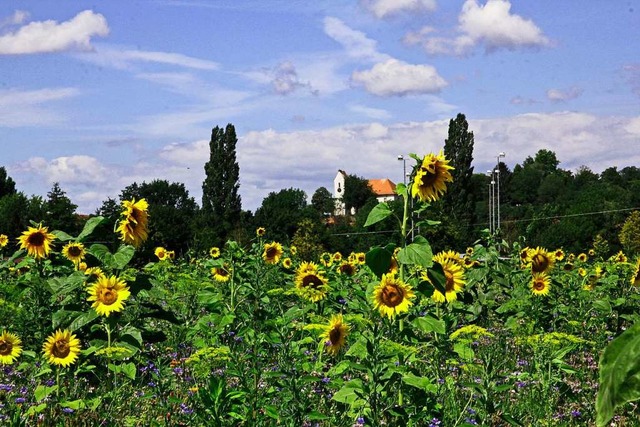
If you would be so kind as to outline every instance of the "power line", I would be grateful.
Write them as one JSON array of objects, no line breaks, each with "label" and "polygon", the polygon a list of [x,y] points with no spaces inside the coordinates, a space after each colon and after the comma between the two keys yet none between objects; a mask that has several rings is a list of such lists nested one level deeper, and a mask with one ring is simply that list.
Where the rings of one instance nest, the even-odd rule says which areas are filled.
[{"label": "power line", "polygon": [[[506,220],[502,220],[501,223],[508,223],[531,222],[540,220],[559,219],[564,218],[575,217],[588,216],[601,214],[621,212],[633,210],[640,210],[640,207],[635,207],[633,208],[628,208],[612,210],[608,210],[592,212],[573,214],[561,215],[551,216],[536,218],[522,219]],[[474,225],[486,225],[483,223],[479,223]]]},{"label": "power line", "polygon": [[393,230],[389,230],[387,231],[380,231],[360,232],[356,232],[340,233],[336,233],[330,234],[333,236],[344,236],[357,235],[378,234],[391,233],[395,233],[399,231]]}]

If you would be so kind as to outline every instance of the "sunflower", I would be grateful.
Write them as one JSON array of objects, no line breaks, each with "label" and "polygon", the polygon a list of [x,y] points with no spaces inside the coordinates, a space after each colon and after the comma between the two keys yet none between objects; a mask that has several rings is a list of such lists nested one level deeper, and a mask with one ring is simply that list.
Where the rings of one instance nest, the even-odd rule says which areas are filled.
[{"label": "sunflower", "polygon": [[135,198],[129,201],[125,200],[122,203],[124,210],[121,215],[124,217],[120,222],[117,229],[121,236],[120,237],[122,241],[135,247],[139,246],[148,238],[148,202],[143,198],[136,202]]},{"label": "sunflower", "polygon": [[588,275],[587,282],[584,284],[583,289],[588,290],[590,291],[594,289],[597,284],[597,282],[601,279],[604,274],[604,269],[600,266],[596,266],[592,274]]},{"label": "sunflower", "polygon": [[342,314],[339,314],[332,317],[323,334],[322,338],[324,341],[327,352],[333,355],[337,354],[345,344],[346,338],[349,332],[349,327],[344,323]]},{"label": "sunflower", "polygon": [[293,245],[291,245],[289,249],[289,251],[292,256],[296,255],[297,251],[297,247]]},{"label": "sunflower", "polygon": [[0,248],[4,248],[8,243],[8,236],[4,234],[0,234]]},{"label": "sunflower", "polygon": [[229,281],[230,277],[231,277],[232,269],[231,267],[225,264],[223,267],[215,267],[211,269],[211,273],[214,277],[215,280],[219,282],[225,282]]},{"label": "sunflower", "polygon": [[291,259],[287,257],[288,258],[284,258],[282,262],[283,267],[287,269],[291,269],[292,265],[292,261]]},{"label": "sunflower", "polygon": [[460,256],[457,252],[452,250],[447,250],[449,251],[443,251],[438,254],[440,262],[441,261],[446,261],[448,260],[456,263],[460,265],[464,265],[464,259],[460,257]]},{"label": "sunflower", "polygon": [[98,278],[97,282],[90,287],[88,291],[90,295],[87,300],[94,301],[92,306],[99,315],[103,315],[107,317],[113,312],[121,312],[124,308],[124,301],[130,297],[130,292],[124,280],[120,279],[115,276],[108,277],[103,276]]},{"label": "sunflower", "polygon": [[80,342],[78,338],[68,330],[57,330],[56,332],[49,336],[43,345],[43,353],[48,359],[49,363],[65,367],[73,364],[76,360],[80,351]]},{"label": "sunflower", "polygon": [[593,249],[589,249],[588,251],[588,255],[591,257],[595,256],[595,250]]},{"label": "sunflower", "polygon": [[167,251],[167,256],[169,260],[174,260],[175,256],[175,251],[171,250],[172,251]]},{"label": "sunflower", "polygon": [[326,252],[325,252],[320,255],[320,261],[323,266],[327,267],[331,267],[333,263],[333,255]]},{"label": "sunflower", "polygon": [[215,259],[219,257],[221,253],[220,249],[217,247],[211,247],[209,251],[210,256]]},{"label": "sunflower", "polygon": [[366,254],[362,252],[358,252],[360,253],[356,253],[356,257],[358,264],[362,265],[365,264],[366,260]]},{"label": "sunflower", "polygon": [[555,263],[555,259],[554,254],[547,252],[544,248],[538,247],[536,249],[532,249],[529,254],[530,265],[532,273],[544,273],[549,271],[553,268]]},{"label": "sunflower", "polygon": [[21,236],[17,239],[19,240],[21,249],[26,249],[29,255],[37,259],[45,258],[49,254],[51,249],[50,244],[56,238],[53,234],[48,232],[48,228],[39,224],[38,227],[28,227],[28,230],[23,232]]},{"label": "sunflower", "polygon": [[84,275],[88,276],[88,280],[98,280],[98,279],[106,277],[103,271],[98,267],[89,267],[84,270]]},{"label": "sunflower", "polygon": [[572,262],[571,263],[575,262],[575,258],[576,258],[575,254],[571,253],[570,253],[568,257],[568,262]]},{"label": "sunflower", "polygon": [[621,251],[620,250],[617,254],[612,257],[612,259],[614,262],[621,263],[626,263],[628,260],[626,255]]},{"label": "sunflower", "polygon": [[256,235],[260,237],[264,236],[266,232],[266,229],[263,227],[258,227],[256,230]]},{"label": "sunflower", "polygon": [[473,255],[474,251],[474,248],[472,247],[467,247],[465,253],[469,256]]},{"label": "sunflower", "polygon": [[528,264],[530,261],[530,255],[531,249],[528,247],[526,247],[519,251],[519,257],[522,264]]},{"label": "sunflower", "polygon": [[578,269],[578,273],[581,277],[585,277],[587,273],[586,269],[581,267]]},{"label": "sunflower", "polygon": [[299,267],[296,273],[295,284],[297,291],[299,295],[313,302],[319,301],[325,298],[329,290],[328,281],[321,273],[313,262],[303,262]]},{"label": "sunflower", "polygon": [[574,267],[573,263],[569,262],[568,262],[564,264],[563,269],[565,271],[570,271],[574,269]]},{"label": "sunflower", "polygon": [[154,251],[154,253],[159,260],[162,261],[168,258],[168,251],[163,247],[156,247]]},{"label": "sunflower", "polygon": [[549,293],[550,289],[550,281],[549,277],[546,273],[542,272],[536,272],[532,274],[532,279],[530,283],[531,290],[534,295],[540,295],[545,296]]},{"label": "sunflower", "polygon": [[640,286],[640,258],[636,264],[634,272],[631,278],[631,284],[636,287]]},{"label": "sunflower", "polygon": [[333,255],[333,260],[334,262],[338,262],[342,261],[343,257],[341,253],[339,252],[335,252]]},{"label": "sunflower", "polygon": [[17,335],[10,333],[4,330],[0,336],[0,364],[7,365],[11,364],[18,358],[22,351],[21,341]]},{"label": "sunflower", "polygon": [[383,274],[380,284],[374,289],[372,298],[375,310],[377,308],[382,316],[386,315],[388,318],[392,318],[396,315],[408,311],[410,306],[413,304],[411,300],[416,296],[411,287],[400,280],[396,278],[395,274]]},{"label": "sunflower", "polygon": [[580,253],[578,256],[578,260],[581,262],[585,262],[589,259],[588,258],[587,254],[583,253]]},{"label": "sunflower", "polygon": [[413,197],[418,197],[422,201],[436,201],[447,191],[445,182],[453,182],[453,177],[449,171],[454,168],[450,166],[448,161],[441,152],[437,155],[431,153],[426,155],[417,170],[411,188],[411,193]]},{"label": "sunflower", "polygon": [[70,242],[64,246],[62,250],[62,254],[76,265],[78,265],[84,258],[86,253],[84,245],[82,243],[74,242]]},{"label": "sunflower", "polygon": [[264,245],[264,251],[262,255],[265,262],[269,264],[276,264],[279,262],[280,258],[283,254],[282,244],[276,242],[272,242]]},{"label": "sunflower", "polygon": [[555,260],[560,261],[564,260],[565,255],[563,250],[561,249],[556,249],[555,253],[554,251],[554,256]]},{"label": "sunflower", "polygon": [[476,261],[469,257],[470,256],[465,256],[463,260],[463,265],[466,269],[474,267]]},{"label": "sunflower", "polygon": [[350,262],[344,261],[338,266],[337,270],[339,273],[344,274],[349,276],[353,276],[357,271],[357,269],[356,265]]},{"label": "sunflower", "polygon": [[[439,290],[435,289],[432,295],[432,299],[436,302],[440,303],[447,302],[451,302],[457,300],[457,294],[463,290],[465,285],[463,269],[458,262],[450,259],[447,253],[441,252],[433,257],[433,261],[441,265],[445,276],[445,292],[444,296]],[[422,278],[427,281],[430,281],[426,273],[422,273]]]},{"label": "sunflower", "polygon": [[79,262],[76,266],[77,270],[80,271],[85,272],[87,270],[88,266],[87,266],[86,262]]}]

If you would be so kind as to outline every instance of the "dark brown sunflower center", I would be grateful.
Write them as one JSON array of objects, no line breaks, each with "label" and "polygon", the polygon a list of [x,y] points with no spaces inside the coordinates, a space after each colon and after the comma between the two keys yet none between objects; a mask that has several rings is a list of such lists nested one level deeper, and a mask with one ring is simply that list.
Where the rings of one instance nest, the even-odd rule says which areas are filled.
[{"label": "dark brown sunflower center", "polygon": [[545,284],[543,280],[535,280],[533,283],[533,289],[537,291],[541,291],[545,289]]},{"label": "dark brown sunflower center", "polygon": [[445,277],[446,281],[445,287],[446,291],[452,291],[454,288],[454,278],[453,273],[447,270],[444,270]]},{"label": "dark brown sunflower center", "polygon": [[277,252],[277,248],[273,247],[271,247],[266,250],[266,255],[268,259],[272,259],[276,257],[278,250]]},{"label": "dark brown sunflower center", "polygon": [[341,331],[339,327],[333,327],[329,333],[329,338],[332,344],[333,345],[337,344],[340,340],[342,335]]},{"label": "dark brown sunflower center", "polygon": [[320,278],[313,274],[309,274],[304,277],[302,281],[303,287],[308,287],[312,288],[316,290],[321,288],[324,284],[322,280]]},{"label": "dark brown sunflower center", "polygon": [[426,172],[422,177],[421,179],[422,183],[421,187],[431,187],[437,181],[438,177],[437,171],[436,173]]},{"label": "dark brown sunflower center", "polygon": [[223,276],[224,277],[228,276],[228,272],[226,270],[222,269],[217,269],[217,273],[219,276]]},{"label": "dark brown sunflower center", "polygon": [[401,288],[394,284],[390,284],[385,286],[382,291],[382,300],[384,304],[388,307],[395,307],[400,304],[401,304],[404,299],[404,292]]},{"label": "dark brown sunflower center", "polygon": [[40,232],[36,232],[29,235],[28,239],[28,243],[32,246],[37,246],[35,247],[43,246],[45,239],[45,237],[44,233]]},{"label": "dark brown sunflower center", "polygon": [[77,257],[81,256],[82,252],[81,248],[80,248],[76,246],[71,246],[68,250],[69,255],[72,257]]},{"label": "dark brown sunflower center", "polygon": [[117,297],[118,295],[116,290],[108,288],[104,289],[103,289],[100,295],[100,302],[106,305],[110,305],[117,301]]},{"label": "dark brown sunflower center", "polygon": [[13,345],[10,341],[0,340],[0,355],[5,356],[10,355],[12,351],[13,347]]},{"label": "dark brown sunflower center", "polygon": [[532,259],[532,271],[535,272],[542,272],[546,271],[549,265],[549,259],[545,256],[541,254],[536,254]]},{"label": "dark brown sunflower center", "polygon": [[70,351],[70,347],[69,342],[65,339],[61,339],[56,341],[52,347],[51,352],[56,358],[65,358],[69,355]]}]

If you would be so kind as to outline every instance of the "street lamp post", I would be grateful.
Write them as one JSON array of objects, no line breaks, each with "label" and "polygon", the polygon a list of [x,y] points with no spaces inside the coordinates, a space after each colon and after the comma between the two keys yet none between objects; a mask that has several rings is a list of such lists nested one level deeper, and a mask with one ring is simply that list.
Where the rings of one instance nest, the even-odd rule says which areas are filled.
[{"label": "street lamp post", "polygon": [[500,170],[500,158],[504,158],[505,157],[505,153],[504,152],[500,152],[497,156],[497,165],[496,169],[497,179],[497,227],[498,231],[500,228],[500,174],[499,176]]},{"label": "street lamp post", "polygon": [[487,170],[486,175],[489,179],[488,188],[488,218],[489,230],[491,234],[493,231],[493,190],[492,192],[493,186],[493,170]]},{"label": "street lamp post", "polygon": [[[411,205],[410,203],[411,209],[411,242],[413,242],[415,235],[414,227],[413,208],[413,199],[411,196],[410,190],[407,188],[404,190],[407,191],[408,197],[411,197]],[[405,156],[401,154],[397,158],[398,160],[403,162],[403,182],[406,188],[407,183],[406,160],[407,160]],[[406,239],[406,235],[402,237]]]}]

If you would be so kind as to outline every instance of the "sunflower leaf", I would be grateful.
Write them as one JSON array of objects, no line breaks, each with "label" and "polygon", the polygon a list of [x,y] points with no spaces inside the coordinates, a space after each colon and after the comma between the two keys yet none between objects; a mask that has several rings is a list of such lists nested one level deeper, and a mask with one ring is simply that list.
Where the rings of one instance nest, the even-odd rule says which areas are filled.
[{"label": "sunflower leaf", "polygon": [[363,227],[367,227],[383,220],[393,214],[393,212],[389,206],[386,202],[382,202],[377,205],[370,211],[366,221]]},{"label": "sunflower leaf", "polygon": [[427,268],[433,265],[432,259],[433,255],[431,247],[428,241],[422,236],[417,236],[413,242],[398,252],[398,261],[403,264],[412,264],[421,266]]},{"label": "sunflower leaf", "polygon": [[430,281],[434,288],[444,295],[446,294],[446,289],[445,287],[446,283],[446,279],[443,268],[440,264],[436,263],[427,271],[427,275]]},{"label": "sunflower leaf", "polygon": [[105,218],[102,216],[97,216],[91,218],[87,220],[82,231],[80,233],[75,240],[81,242],[93,232],[96,227],[105,221]]},{"label": "sunflower leaf", "polygon": [[128,245],[121,245],[113,256],[114,264],[115,268],[120,270],[124,268],[130,262],[133,257],[135,253],[135,247]]},{"label": "sunflower leaf", "polygon": [[596,401],[596,423],[599,427],[607,425],[614,414],[615,409],[622,404],[640,399],[640,323],[637,323],[610,342],[600,358],[600,386]]},{"label": "sunflower leaf", "polygon": [[367,252],[365,257],[365,261],[367,265],[380,279],[384,273],[388,272],[391,265],[391,261],[393,253],[395,246],[390,244],[385,247],[376,247]]},{"label": "sunflower leaf", "polygon": [[444,321],[435,318],[428,315],[416,318],[412,323],[416,328],[425,333],[436,332],[434,333],[444,334],[446,330]]},{"label": "sunflower leaf", "polygon": [[72,240],[76,239],[72,236],[63,231],[59,230],[54,230],[51,232],[55,235],[57,239],[63,242]]}]

